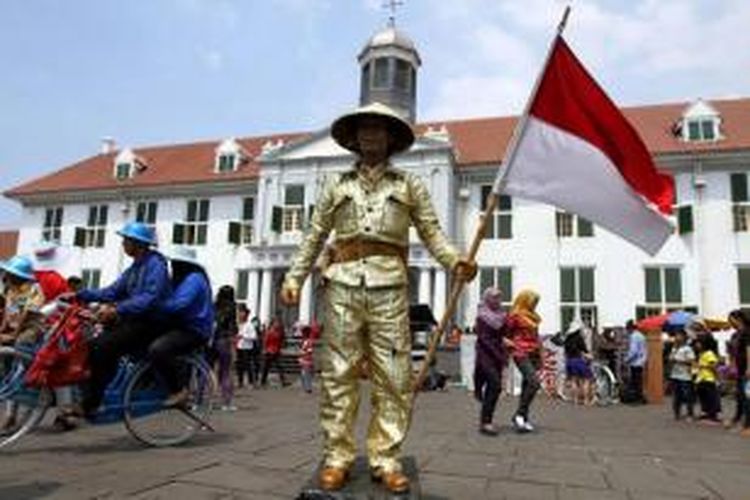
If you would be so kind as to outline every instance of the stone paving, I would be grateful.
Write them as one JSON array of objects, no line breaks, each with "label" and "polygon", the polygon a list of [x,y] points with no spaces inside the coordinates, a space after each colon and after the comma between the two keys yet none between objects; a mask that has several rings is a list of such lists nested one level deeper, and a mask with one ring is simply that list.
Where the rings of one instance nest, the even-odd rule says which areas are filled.
[{"label": "stone paving", "polygon": [[[588,408],[539,400],[535,410],[538,433],[518,436],[506,424],[498,438],[482,436],[476,432],[477,403],[463,390],[455,388],[446,392],[421,394],[406,451],[418,461],[423,499],[594,499],[598,500],[683,499],[750,499],[750,442],[719,428],[673,422],[667,406]],[[213,420],[218,432],[201,434],[187,446],[169,449],[146,449],[132,439],[121,424],[87,428],[63,435],[43,429],[0,454],[0,499],[53,498],[58,499],[288,499],[295,498],[317,465],[319,444],[317,421],[317,399],[296,388],[243,391],[237,397],[238,412],[217,412]],[[516,399],[501,399],[497,422],[508,424]],[[360,443],[366,422],[362,416],[359,423]]]}]

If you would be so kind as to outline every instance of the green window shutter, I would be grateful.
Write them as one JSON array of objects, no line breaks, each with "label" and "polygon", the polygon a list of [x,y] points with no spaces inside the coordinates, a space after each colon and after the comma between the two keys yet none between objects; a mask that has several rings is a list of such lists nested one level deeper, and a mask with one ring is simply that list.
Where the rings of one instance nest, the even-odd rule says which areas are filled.
[{"label": "green window shutter", "polygon": [[485,290],[489,288],[494,286],[494,268],[480,268],[480,279],[479,281],[480,285],[480,289],[479,293],[480,297],[480,302]]},{"label": "green window shutter", "polygon": [[703,140],[712,140],[715,138],[714,129],[714,122],[711,120],[705,120],[701,122],[702,136]]},{"label": "green window shutter", "polygon": [[580,237],[591,237],[594,235],[593,224],[585,218],[578,216],[577,219],[577,235]]},{"label": "green window shutter", "polygon": [[681,270],[678,268],[666,268],[664,273],[665,279],[665,301],[669,303],[682,303],[681,278]]},{"label": "green window shutter", "polygon": [[249,287],[248,288],[249,278],[249,272],[246,270],[238,270],[237,273],[236,295],[238,300],[247,300]]},{"label": "green window shutter", "polygon": [[556,236],[559,238],[563,236],[563,219],[566,213],[558,211],[556,213],[556,221],[555,219],[556,227]]},{"label": "green window shutter", "polygon": [[185,243],[185,224],[174,223],[173,225],[172,240],[173,244],[181,245]]},{"label": "green window shutter", "polygon": [[512,275],[512,268],[508,267],[502,267],[497,269],[497,286],[502,294],[502,298],[503,302],[511,302],[513,298]]},{"label": "green window shutter", "polygon": [[242,229],[242,224],[234,221],[230,221],[228,225],[228,242],[231,244],[238,245],[241,243]]},{"label": "green window shutter", "polygon": [[512,199],[510,196],[504,195],[500,195],[499,197],[497,209],[501,211],[508,211],[512,210]]},{"label": "green window shutter", "polygon": [[271,230],[277,233],[281,233],[282,228],[283,216],[283,211],[281,207],[277,206],[273,206],[272,211],[271,226]]},{"label": "green window shutter", "polygon": [[99,216],[98,225],[103,226],[107,225],[108,215],[108,205],[101,205],[99,208]]},{"label": "green window shutter", "polygon": [[88,218],[88,227],[92,227],[96,225],[98,214],[98,207],[96,206],[91,206],[89,207]]},{"label": "green window shutter", "polygon": [[731,194],[733,202],[748,202],[748,188],[747,175],[744,173],[734,173],[730,175],[731,185]]},{"label": "green window shutter", "polygon": [[692,233],[694,229],[694,225],[693,216],[692,206],[683,206],[678,208],[678,234],[685,234]]},{"label": "green window shutter", "polygon": [[204,222],[208,221],[209,217],[209,211],[210,205],[209,200],[203,199],[205,200],[200,200],[199,209],[199,221]]},{"label": "green window shutter", "polygon": [[45,218],[44,227],[48,227],[52,226],[53,216],[54,212],[53,209],[47,209],[45,212]]},{"label": "green window shutter", "polygon": [[139,222],[145,222],[146,220],[146,203],[141,202],[137,204],[136,209],[136,221]]},{"label": "green window shutter", "polygon": [[750,304],[750,268],[739,268],[738,271],[739,301],[742,305]]},{"label": "green window shutter", "polygon": [[197,201],[195,200],[190,200],[189,202],[188,200],[187,211],[187,215],[186,219],[188,222],[192,222],[196,221],[197,215]]},{"label": "green window shutter", "polygon": [[690,121],[688,124],[688,134],[689,140],[694,141],[701,139],[700,134],[700,127],[699,122],[695,121]]},{"label": "green window shutter", "polygon": [[243,200],[243,207],[242,220],[247,221],[254,219],[254,198],[250,197]]},{"label": "green window shutter", "polygon": [[83,248],[85,247],[86,237],[86,232],[85,228],[79,227],[75,227],[74,234],[74,246],[78,247]]},{"label": "green window shutter", "polygon": [[502,214],[497,216],[497,237],[501,239],[512,239],[512,216],[509,214]]},{"label": "green window shutter", "polygon": [[660,303],[662,300],[662,296],[661,273],[659,268],[645,268],[645,292],[646,302],[651,303]]},{"label": "green window shutter", "polygon": [[575,283],[575,270],[571,268],[560,268],[560,300],[563,302],[576,302]]},{"label": "green window shutter", "polygon": [[580,302],[586,302],[591,303],[595,302],[595,289],[594,268],[581,268],[579,271],[579,292]]},{"label": "green window shutter", "polygon": [[196,244],[199,245],[205,245],[207,242],[207,225],[203,224],[197,227],[197,239]]}]

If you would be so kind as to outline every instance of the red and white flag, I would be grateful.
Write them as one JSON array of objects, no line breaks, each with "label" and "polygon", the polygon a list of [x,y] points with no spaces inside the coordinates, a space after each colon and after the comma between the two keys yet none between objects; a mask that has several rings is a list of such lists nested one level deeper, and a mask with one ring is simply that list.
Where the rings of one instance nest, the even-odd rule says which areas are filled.
[{"label": "red and white flag", "polygon": [[508,165],[500,171],[494,191],[544,202],[581,216],[617,234],[653,255],[660,249],[674,229],[666,216],[671,213],[674,185],[672,177],[658,172],[647,149],[634,128],[577,59],[559,34],[552,47],[547,65],[541,76],[536,93],[532,96],[527,115],[521,119],[518,140],[510,153]]}]

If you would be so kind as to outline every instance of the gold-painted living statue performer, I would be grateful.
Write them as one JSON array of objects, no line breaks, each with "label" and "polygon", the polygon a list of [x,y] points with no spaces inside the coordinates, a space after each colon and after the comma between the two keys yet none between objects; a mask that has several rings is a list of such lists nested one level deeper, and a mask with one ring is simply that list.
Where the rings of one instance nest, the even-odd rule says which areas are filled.
[{"label": "gold-painted living statue performer", "polygon": [[388,107],[376,102],[335,120],[330,133],[338,144],[356,154],[358,158],[351,170],[327,180],[319,196],[311,223],[282,286],[281,300],[288,305],[298,304],[300,288],[333,229],[336,237],[331,246],[330,263],[324,271],[326,310],[324,335],[326,347],[322,369],[322,394],[320,416],[324,437],[324,453],[319,479],[322,490],[338,490],[344,485],[356,456],[356,445],[353,433],[359,402],[359,377],[362,361],[367,360],[371,382],[372,413],[367,436],[367,452],[373,480],[381,481],[390,492],[399,493],[409,490],[409,479],[402,471],[400,455],[411,417],[411,339],[408,314],[407,271],[409,228],[412,224],[434,258],[457,277],[470,281],[476,273],[476,264],[462,259],[443,233],[426,188],[416,175],[391,167],[389,156],[409,149],[415,139],[411,126]]}]

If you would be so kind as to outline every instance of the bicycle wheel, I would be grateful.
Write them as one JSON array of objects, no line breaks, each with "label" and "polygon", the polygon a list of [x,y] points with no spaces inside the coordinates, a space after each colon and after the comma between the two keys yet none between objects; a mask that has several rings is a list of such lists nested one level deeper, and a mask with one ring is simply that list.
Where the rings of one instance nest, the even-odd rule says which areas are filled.
[{"label": "bicycle wheel", "polygon": [[0,402],[4,403],[0,408],[3,420],[8,419],[13,415],[14,424],[6,430],[0,432],[0,448],[10,445],[35,428],[43,418],[52,401],[51,390],[44,388],[39,390],[26,387],[24,383],[25,374],[33,359],[33,354],[18,350],[12,347],[0,347]]},{"label": "bicycle wheel", "polygon": [[616,398],[616,381],[611,371],[607,366],[597,363],[593,363],[591,368],[594,376],[596,403],[603,406],[609,405],[614,403]]},{"label": "bicycle wheel", "polygon": [[165,408],[162,404],[169,391],[163,378],[151,363],[145,362],[137,367],[126,387],[123,399],[124,421],[127,429],[136,439],[147,445],[159,447],[177,445],[187,441],[207,423],[211,412],[216,383],[211,370],[201,359],[195,356],[178,358],[176,364],[178,374],[189,390],[189,397],[185,406]]}]

